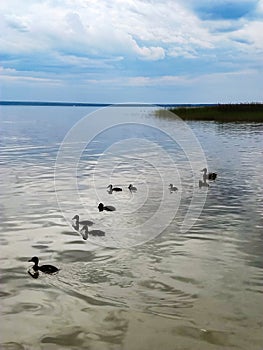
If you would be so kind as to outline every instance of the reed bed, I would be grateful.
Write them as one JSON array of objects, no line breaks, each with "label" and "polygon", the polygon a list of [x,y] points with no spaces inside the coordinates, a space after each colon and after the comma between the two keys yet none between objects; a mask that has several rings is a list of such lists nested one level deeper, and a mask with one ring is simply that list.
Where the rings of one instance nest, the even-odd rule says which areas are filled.
[{"label": "reed bed", "polygon": [[169,114],[167,111],[161,110],[157,111],[157,116],[161,118],[173,118],[173,114],[175,114],[184,120],[201,120],[206,121],[229,122],[263,122],[263,103],[240,103],[238,104],[220,104],[208,106],[200,106],[182,107],[168,108]]}]

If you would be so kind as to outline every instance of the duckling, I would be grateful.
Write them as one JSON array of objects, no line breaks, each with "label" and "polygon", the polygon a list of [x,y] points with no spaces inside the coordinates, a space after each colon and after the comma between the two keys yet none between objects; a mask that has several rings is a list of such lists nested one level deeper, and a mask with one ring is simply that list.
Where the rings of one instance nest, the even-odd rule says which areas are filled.
[{"label": "duckling", "polygon": [[88,220],[86,220],[80,221],[80,219],[79,215],[75,215],[72,219],[72,220],[76,220],[75,223],[74,225],[73,223],[73,228],[77,231],[79,231],[79,227],[80,223],[82,225],[89,225],[89,226],[93,225],[93,222]]},{"label": "duckling", "polygon": [[34,262],[34,264],[33,268],[34,272],[36,272],[40,271],[47,274],[52,274],[58,272],[60,269],[52,265],[44,265],[40,266],[38,265],[39,261],[39,258],[35,256],[28,260],[30,262]]},{"label": "duckling", "polygon": [[178,190],[178,188],[174,186],[172,185],[174,184],[170,184],[169,186],[170,192],[174,192]]},{"label": "duckling", "polygon": [[105,236],[105,232],[100,230],[91,230],[90,232],[87,225],[84,225],[80,232],[81,233],[84,240],[88,240],[87,239],[89,235],[96,236]]},{"label": "duckling", "polygon": [[137,190],[137,188],[131,184],[128,186],[128,189],[132,192],[136,192]]},{"label": "duckling", "polygon": [[206,179],[211,180],[215,180],[217,177],[217,173],[208,173],[207,175],[207,168],[205,168],[201,170],[203,173],[203,180],[208,180]]},{"label": "duckling", "polygon": [[112,191],[118,192],[122,191],[122,188],[117,187],[113,187],[111,183],[107,188],[109,188],[109,193],[114,192]]},{"label": "duckling", "polygon": [[116,210],[115,207],[111,206],[104,206],[104,205],[103,203],[99,203],[98,208],[100,212],[104,210],[107,211],[114,211]]}]

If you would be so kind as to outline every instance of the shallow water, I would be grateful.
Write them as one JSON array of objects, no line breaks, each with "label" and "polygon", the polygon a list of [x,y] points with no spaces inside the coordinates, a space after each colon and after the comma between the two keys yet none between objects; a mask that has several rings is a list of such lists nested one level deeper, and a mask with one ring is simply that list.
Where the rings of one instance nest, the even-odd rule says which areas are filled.
[{"label": "shallow water", "polygon": [[[0,113],[0,172],[1,308],[0,349],[216,349],[243,349],[262,350],[263,302],[263,223],[262,219],[263,199],[262,163],[263,135],[263,124],[250,124],[202,122],[187,122],[188,126],[200,143],[210,169],[218,173],[218,179],[207,188],[198,188],[198,181],[201,177],[202,155],[180,122],[156,118],[149,108],[129,108],[105,109],[86,120],[85,126],[75,130],[73,138],[64,140],[61,162],[57,157],[62,141],[69,130],[91,110],[87,108],[39,107],[2,107]],[[28,261],[34,255],[39,256],[42,263],[51,263],[62,269],[54,276],[40,275],[38,279],[31,278],[27,272],[31,265]],[[81,234],[73,229],[71,219],[77,213],[83,218],[95,222],[88,230],[102,230],[106,236],[90,236],[84,241]],[[181,230],[191,202],[194,214],[205,203],[200,215],[187,219],[193,226],[188,230]],[[117,208],[115,212],[98,212],[97,205],[101,201]],[[110,182],[123,188],[123,193],[109,194],[105,189]],[[130,193],[126,187],[132,182],[138,189],[137,193]],[[171,182],[179,188],[177,192],[169,193],[168,186]],[[80,157],[75,168],[75,158],[82,144]],[[110,120],[115,126],[104,130]],[[135,124],[116,125],[133,120]]]}]

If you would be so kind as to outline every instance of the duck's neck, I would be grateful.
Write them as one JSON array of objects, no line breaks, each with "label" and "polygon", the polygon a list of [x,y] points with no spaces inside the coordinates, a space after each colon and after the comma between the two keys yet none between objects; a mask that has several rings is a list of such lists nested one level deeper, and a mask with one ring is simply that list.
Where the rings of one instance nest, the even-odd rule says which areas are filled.
[{"label": "duck's neck", "polygon": [[35,265],[33,266],[33,270],[36,271],[40,270],[39,269],[38,263],[35,262]]}]

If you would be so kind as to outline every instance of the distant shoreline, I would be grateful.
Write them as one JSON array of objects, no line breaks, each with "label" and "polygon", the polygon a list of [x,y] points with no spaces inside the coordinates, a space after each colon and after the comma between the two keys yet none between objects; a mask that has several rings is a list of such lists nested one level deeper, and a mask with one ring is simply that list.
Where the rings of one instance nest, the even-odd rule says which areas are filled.
[{"label": "distant shoreline", "polygon": [[162,103],[164,104],[156,103],[158,104],[152,103],[100,103],[78,102],[68,102],[46,101],[0,101],[0,105],[5,106],[41,106],[68,107],[66,106],[73,107],[107,107],[111,106],[113,107],[117,106],[122,107],[156,107],[154,106],[166,108],[187,107],[196,107],[213,106],[216,104],[182,104]]},{"label": "distant shoreline", "polygon": [[263,122],[263,103],[242,103],[238,104],[220,104],[205,106],[179,107],[172,108],[168,108],[169,113],[162,110],[157,111],[156,115],[161,118],[172,119],[177,116],[184,120],[192,120],[226,122]]},{"label": "distant shoreline", "polygon": [[[160,107],[161,109],[155,112],[155,115],[160,118],[173,119],[177,116],[184,120],[231,122],[263,122],[263,103],[250,103],[216,104],[173,104],[169,103],[165,104],[135,103],[97,103],[75,102],[38,101],[0,101],[0,106],[11,106],[54,107]],[[171,113],[167,113],[168,110]]]}]

